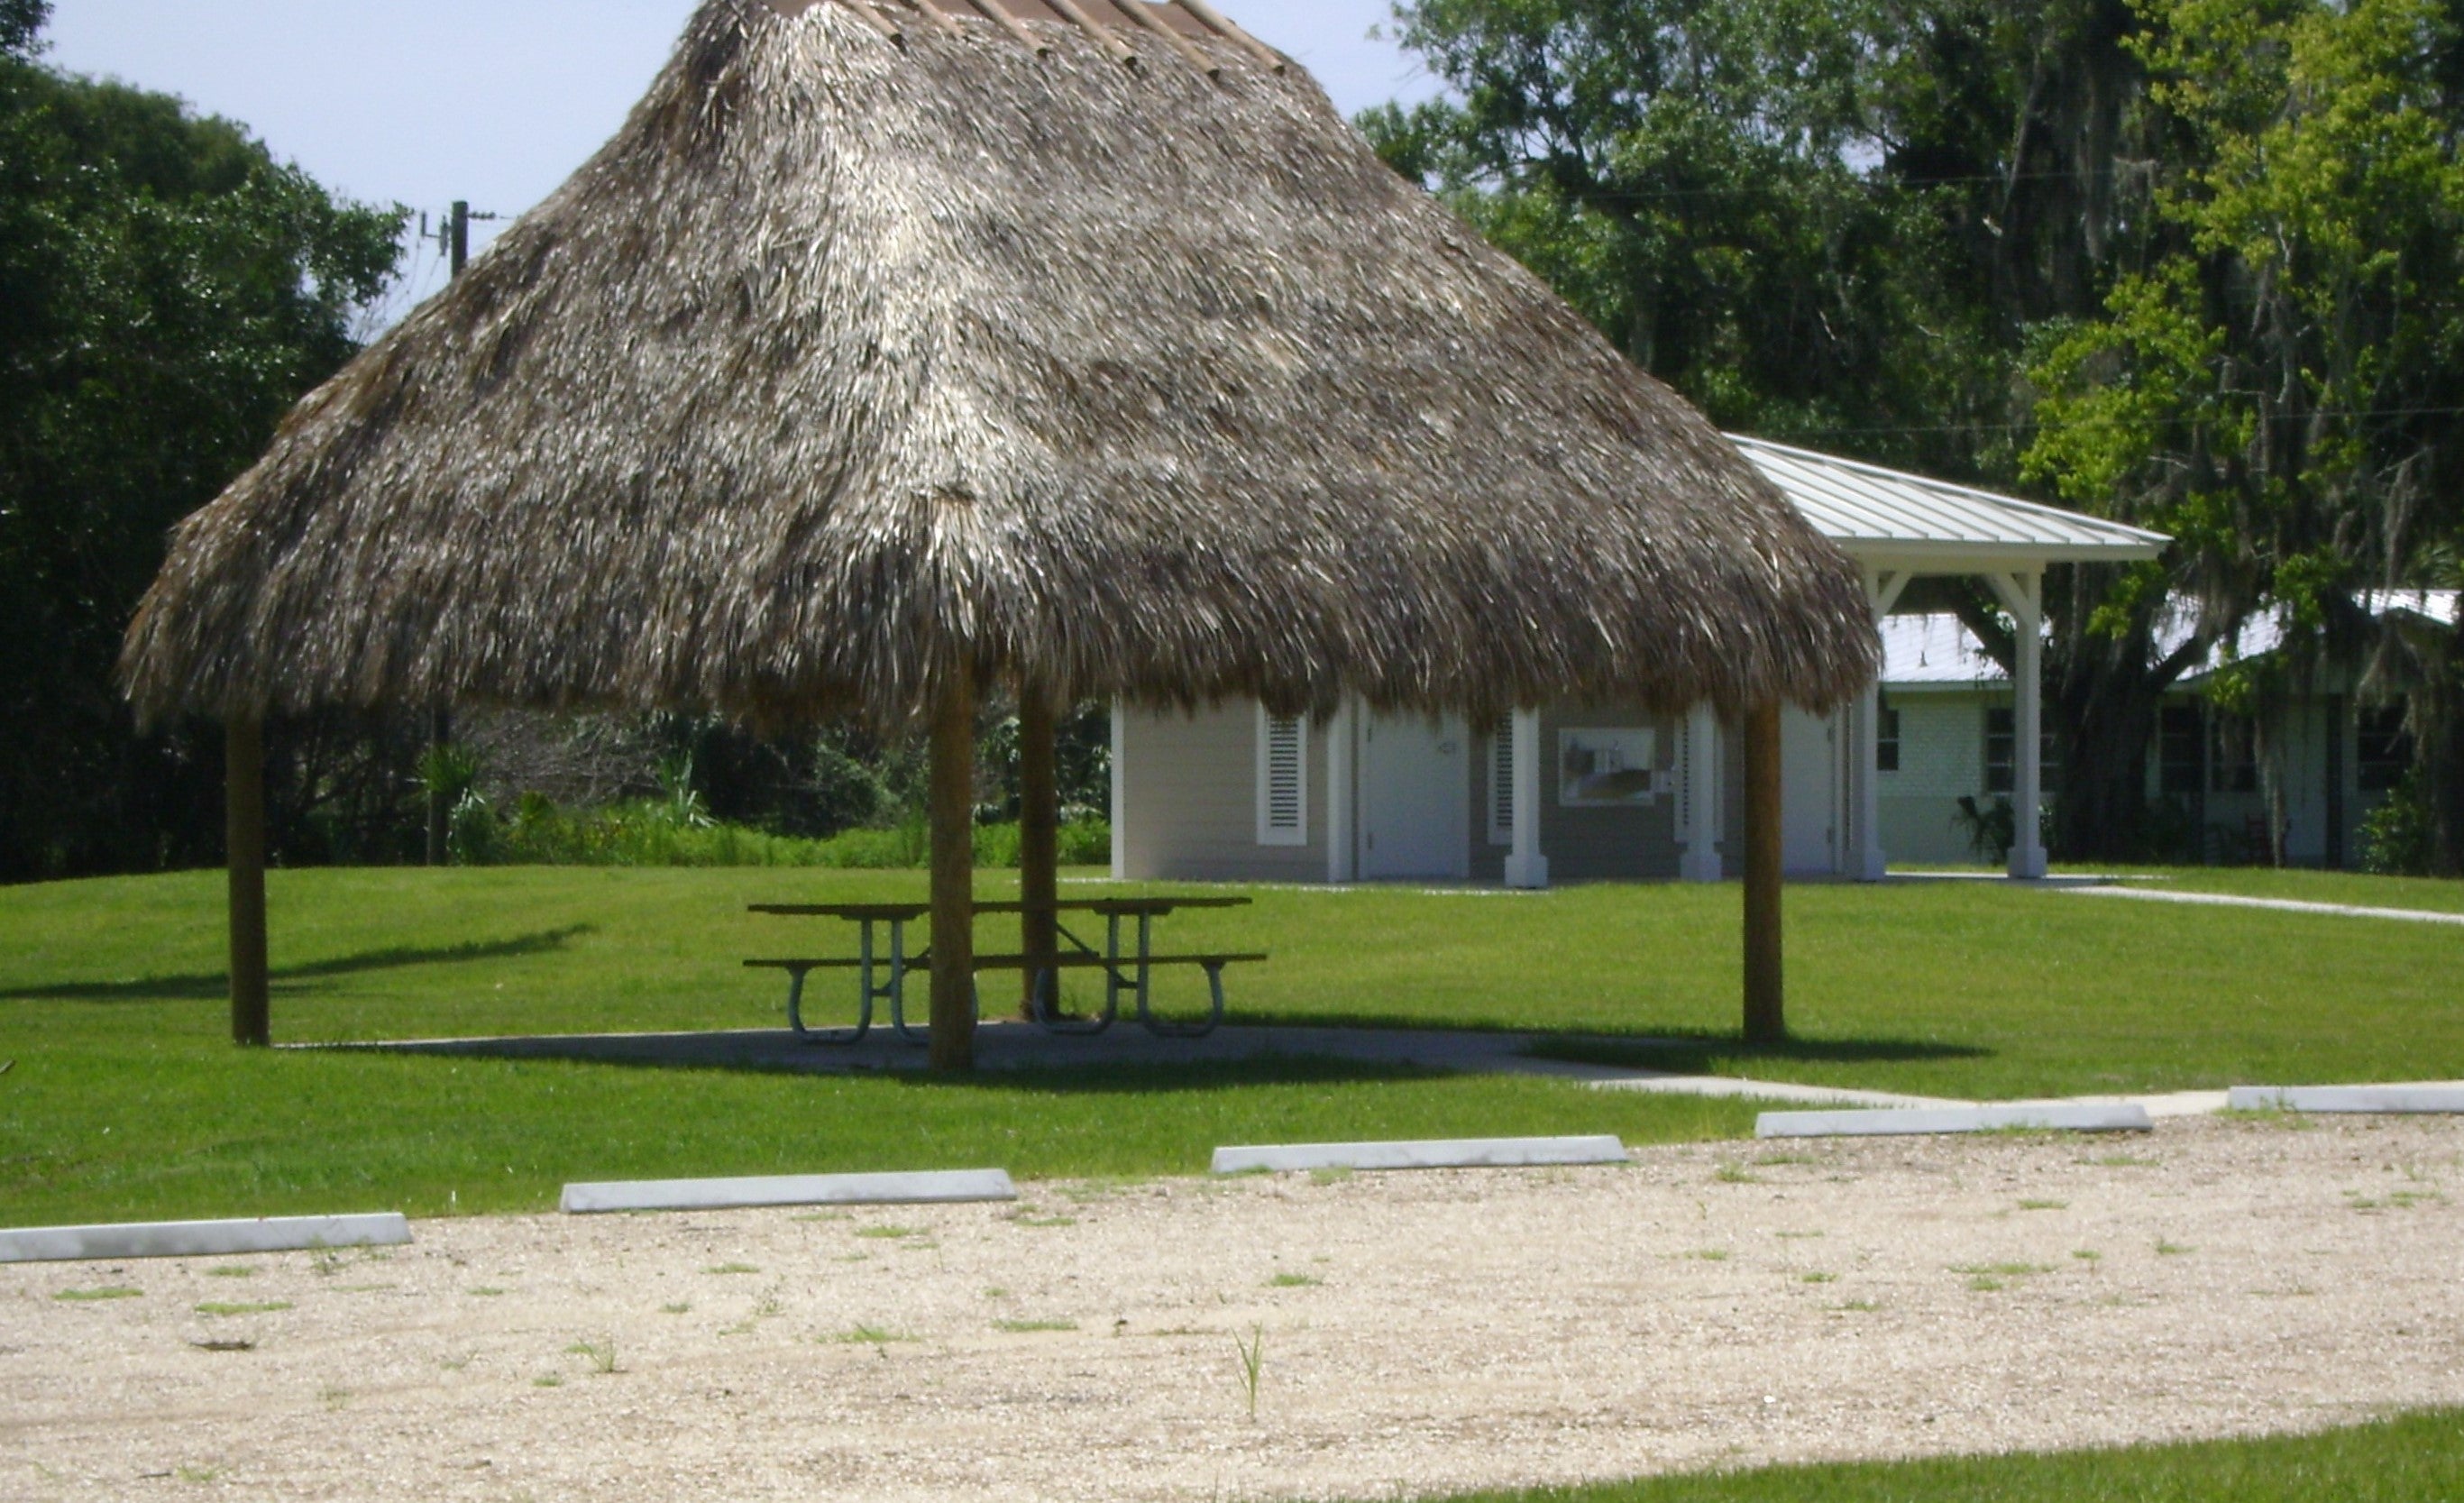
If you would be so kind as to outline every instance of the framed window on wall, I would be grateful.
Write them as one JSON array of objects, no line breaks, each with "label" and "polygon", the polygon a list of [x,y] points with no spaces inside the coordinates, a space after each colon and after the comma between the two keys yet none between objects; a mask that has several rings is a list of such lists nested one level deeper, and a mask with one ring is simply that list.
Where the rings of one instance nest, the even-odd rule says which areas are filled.
[{"label": "framed window on wall", "polygon": [[[2008,707],[1989,707],[1986,712],[1984,746],[1985,792],[2008,794],[2015,791],[2015,711]],[[2041,785],[2049,788],[2057,780],[2057,765],[2052,733],[2048,730],[2040,733],[2039,763]]]}]

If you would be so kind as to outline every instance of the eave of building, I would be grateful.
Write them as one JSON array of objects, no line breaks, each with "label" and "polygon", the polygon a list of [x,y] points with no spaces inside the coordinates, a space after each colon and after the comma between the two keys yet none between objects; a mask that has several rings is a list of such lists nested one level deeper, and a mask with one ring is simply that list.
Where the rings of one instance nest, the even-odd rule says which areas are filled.
[{"label": "eave of building", "polygon": [[2023,499],[1734,434],[1731,441],[1785,494],[1813,526],[1871,570],[1915,573],[1980,573],[2033,569],[2058,563],[2127,562],[2158,558],[2170,541],[2165,535]]}]

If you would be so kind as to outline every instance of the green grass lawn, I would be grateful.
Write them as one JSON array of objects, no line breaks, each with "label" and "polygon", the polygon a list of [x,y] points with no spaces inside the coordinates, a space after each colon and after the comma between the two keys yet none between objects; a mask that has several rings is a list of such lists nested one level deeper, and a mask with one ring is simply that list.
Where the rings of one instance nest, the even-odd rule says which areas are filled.
[{"label": "green grass lawn", "polygon": [[2464,1497],[2464,1411],[2439,1409],[2313,1435],[2067,1452],[1781,1468],[1671,1477],[1583,1488],[1463,1495],[1451,1503],[2412,1503]]},{"label": "green grass lawn", "polygon": [[[1031,1175],[1196,1172],[1217,1141],[1598,1130],[1644,1140],[1745,1131],[1746,1108],[1605,1096],[1550,1083],[1256,1069],[1133,1080],[1060,1075],[957,1084],[334,1054],[246,1055],[224,1045],[221,880],[212,873],[0,888],[0,1220],[253,1212],[384,1204],[427,1212],[545,1205],[562,1179],[999,1163]],[[1273,961],[1232,973],[1236,1021],[1529,1028],[1682,1041],[1618,1048],[1649,1063],[1946,1094],[1985,1096],[2464,1075],[2464,934],[2445,926],[2091,898],[1987,883],[1795,887],[1789,895],[1790,1048],[1758,1052],[1736,1046],[1738,896],[1735,887],[1594,886],[1533,895],[1255,889],[1256,906],[1168,919],[1167,943],[1270,949]],[[744,956],[848,948],[839,926],[746,915],[748,901],[917,897],[921,873],[502,868],[279,872],[271,876],[275,1033],[285,1041],[778,1025],[781,982],[738,966]],[[2374,902],[2379,879],[2341,878]]]}]

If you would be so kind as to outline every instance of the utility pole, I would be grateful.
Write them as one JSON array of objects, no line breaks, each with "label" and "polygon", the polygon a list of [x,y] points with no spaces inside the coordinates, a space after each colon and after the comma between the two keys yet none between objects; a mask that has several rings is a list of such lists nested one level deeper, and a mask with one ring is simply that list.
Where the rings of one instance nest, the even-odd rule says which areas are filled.
[{"label": "utility pole", "polygon": [[[449,258],[450,276],[457,280],[468,265],[470,226],[473,220],[492,221],[498,217],[494,213],[473,214],[468,201],[453,201],[449,214],[430,235],[426,213],[422,213],[422,238],[438,240]],[[442,789],[431,775],[427,791],[426,864],[432,867],[447,865],[450,811]],[[431,710],[429,729],[430,774],[441,771],[441,753],[451,743],[452,730],[450,705],[440,704]]]}]

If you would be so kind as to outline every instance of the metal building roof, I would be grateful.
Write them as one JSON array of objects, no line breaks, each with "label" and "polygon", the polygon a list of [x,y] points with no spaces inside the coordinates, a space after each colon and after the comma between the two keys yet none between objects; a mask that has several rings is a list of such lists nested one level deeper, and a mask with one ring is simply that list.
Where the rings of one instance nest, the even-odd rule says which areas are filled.
[{"label": "metal building roof", "polygon": [[2164,535],[2026,500],[1731,433],[1730,440],[1788,496],[1811,524],[1861,563],[1935,572],[1952,568],[2077,562],[2115,562],[2157,557],[2170,540]]}]

